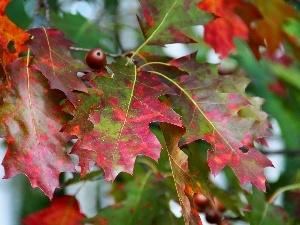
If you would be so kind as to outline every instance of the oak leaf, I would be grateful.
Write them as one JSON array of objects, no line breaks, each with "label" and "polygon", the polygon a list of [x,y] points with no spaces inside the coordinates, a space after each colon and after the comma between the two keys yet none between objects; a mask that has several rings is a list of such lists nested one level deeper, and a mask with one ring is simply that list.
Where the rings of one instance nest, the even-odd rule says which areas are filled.
[{"label": "oak leaf", "polygon": [[4,178],[9,178],[21,173],[25,174],[29,179],[33,187],[40,187],[47,196],[51,199],[55,188],[59,187],[59,182],[58,180],[60,172],[75,171],[73,163],[65,151],[64,146],[71,137],[68,135],[59,132],[63,123],[66,119],[66,115],[61,111],[59,103],[65,98],[63,93],[57,90],[51,90],[45,77],[38,71],[30,66],[29,57],[17,59],[7,66],[7,70],[10,77],[12,85],[11,90],[2,91],[2,98],[0,110],[0,136],[6,138],[8,145],[7,151],[2,163],[5,170],[5,174]]},{"label": "oak leaf", "polygon": [[[78,155],[84,154],[86,157],[80,157],[79,165],[90,166],[95,162],[104,169],[106,180],[114,180],[117,175],[122,171],[132,174],[135,159],[137,155],[142,154],[157,160],[159,156],[161,147],[159,142],[149,129],[149,124],[153,122],[168,122],[180,126],[181,122],[178,114],[174,112],[171,108],[158,100],[159,96],[172,93],[172,90],[158,80],[158,76],[143,72],[138,73],[134,66],[129,66],[125,67],[123,63],[113,63],[107,66],[113,73],[113,77],[97,77],[88,83],[94,90],[79,102],[83,103],[93,98],[95,102],[93,107],[91,107],[88,120],[94,124],[93,130],[90,131],[81,136],[72,149],[71,153]],[[64,130],[72,131],[78,127],[82,127],[86,120],[77,120],[79,124],[73,123],[69,123],[69,127],[65,127]],[[77,114],[81,113],[86,114],[86,109],[81,109]],[[81,168],[86,172],[90,168]],[[82,176],[86,173],[82,171]]]},{"label": "oak leaf", "polygon": [[51,201],[51,205],[47,208],[34,213],[29,215],[22,220],[22,225],[57,225],[61,224],[66,225],[82,225],[81,220],[86,217],[80,211],[79,204],[74,196],[60,196],[62,197],[55,198]]},{"label": "oak leaf", "polygon": [[[236,50],[233,42],[233,38],[237,37],[245,40],[249,40],[249,29],[248,24],[255,19],[260,17],[260,15],[255,7],[250,3],[246,2],[242,0],[204,0],[198,3],[198,8],[205,11],[213,13],[217,16],[217,18],[205,25],[204,39],[206,43],[212,46],[216,52],[220,54],[221,58],[227,57],[231,51]],[[244,21],[236,11],[244,11],[247,10],[248,22]]]},{"label": "oak leaf", "polygon": [[20,28],[16,26],[13,22],[9,20],[5,13],[5,9],[10,0],[2,0],[0,3],[0,22],[1,20],[0,27],[0,63],[4,74],[1,74],[1,76],[5,77],[6,82],[1,83],[1,86],[5,86],[9,88],[10,87],[10,83],[9,78],[5,70],[6,65],[7,65],[15,59],[18,58],[18,54],[23,51],[27,49],[23,44],[24,42],[28,40],[29,36],[30,35]]},{"label": "oak leaf", "polygon": [[[5,13],[5,9],[6,5],[11,1],[9,0],[2,0],[0,3],[0,22],[1,20],[0,27],[0,49],[3,53],[2,58],[1,56],[2,65],[5,66],[12,61],[17,58],[19,53],[27,49],[23,44],[24,42],[28,40],[29,36],[30,35],[16,25],[10,20],[7,17]],[[11,48],[10,50],[8,46],[10,42],[11,44]]]},{"label": "oak leaf", "polygon": [[[248,78],[237,76],[221,76],[206,68],[203,72],[198,74],[181,76],[175,79],[171,79],[162,74],[168,84],[178,95],[170,95],[171,103],[172,107],[180,110],[182,114],[182,120],[183,124],[186,128],[186,133],[180,141],[180,145],[185,145],[201,138],[211,144],[212,149],[208,151],[208,163],[213,174],[215,175],[227,165],[231,167],[243,185],[247,181],[252,183],[258,188],[265,190],[265,178],[263,172],[264,167],[273,166],[271,162],[261,153],[254,147],[253,142],[258,139],[269,136],[268,127],[267,114],[261,111],[260,107],[262,103],[261,99],[246,96],[245,89],[249,82]],[[197,67],[187,64],[194,64],[197,62],[191,59],[196,56],[185,56],[190,57],[190,61],[184,64],[181,63],[182,59],[175,60],[172,64],[185,71],[185,68],[195,68],[197,71],[201,66]],[[242,151],[243,147],[247,149],[247,153]],[[194,73],[186,71],[188,73]]]},{"label": "oak leaf", "polygon": [[195,41],[184,34],[182,29],[187,27],[196,25],[205,24],[214,18],[212,14],[202,11],[198,10],[196,6],[197,2],[196,0],[189,1],[185,0],[171,0],[167,1],[151,0],[139,0],[143,14],[143,18],[138,17],[139,23],[144,35],[146,44],[157,45],[163,46],[169,43],[190,43]]},{"label": "oak leaf", "polygon": [[53,29],[36,28],[28,31],[28,33],[32,35],[32,38],[25,44],[33,51],[34,57],[34,61],[32,65],[33,67],[42,72],[45,77],[49,80],[50,86],[53,89],[58,89],[64,92],[72,104],[76,105],[78,100],[75,93],[73,91],[87,92],[87,88],[81,79],[77,76],[77,72],[82,71],[88,68],[80,61],[73,58],[69,51],[69,47],[71,46],[72,42],[68,40],[64,39],[63,34],[61,31]]}]

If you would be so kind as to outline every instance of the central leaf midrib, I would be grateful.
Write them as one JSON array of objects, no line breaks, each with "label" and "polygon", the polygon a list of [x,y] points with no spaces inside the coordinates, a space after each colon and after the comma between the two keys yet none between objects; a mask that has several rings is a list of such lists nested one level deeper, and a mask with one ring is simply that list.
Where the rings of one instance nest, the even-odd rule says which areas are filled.
[{"label": "central leaf midrib", "polygon": [[118,137],[116,146],[115,150],[113,154],[113,160],[116,152],[117,152],[118,148],[118,144],[121,139],[121,138],[125,124],[127,121],[127,119],[130,108],[133,97],[134,90],[136,85],[137,75],[136,70],[136,66],[134,66],[134,75],[133,84],[130,96],[127,107],[124,120],[119,132],[119,136]]},{"label": "central leaf midrib", "polygon": [[53,58],[52,57],[52,50],[50,44],[50,43],[46,29],[43,27],[42,27],[45,34],[46,39],[48,46],[49,50],[49,54],[51,63],[51,66],[54,76],[58,78],[55,71]]},{"label": "central leaf midrib", "polygon": [[27,83],[28,97],[29,109],[31,116],[31,120],[33,127],[34,132],[34,136],[36,141],[35,143],[39,143],[38,139],[37,135],[38,136],[36,128],[36,123],[34,119],[33,108],[34,108],[33,105],[31,97],[30,88],[31,90],[30,82],[29,65],[30,58],[29,51],[28,49],[26,60],[26,67]]}]

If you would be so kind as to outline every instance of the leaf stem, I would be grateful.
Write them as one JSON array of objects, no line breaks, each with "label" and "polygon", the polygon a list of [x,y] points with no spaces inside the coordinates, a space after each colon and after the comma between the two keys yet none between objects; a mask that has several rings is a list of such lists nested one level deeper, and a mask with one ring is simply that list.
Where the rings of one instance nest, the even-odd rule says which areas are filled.
[{"label": "leaf stem", "polygon": [[150,167],[154,174],[158,174],[159,172],[159,171],[154,163],[149,160],[145,158],[138,158],[136,161],[140,163],[143,163]]},{"label": "leaf stem", "polygon": [[276,198],[277,196],[286,191],[288,191],[296,189],[300,189],[300,183],[296,183],[298,184],[294,184],[279,188],[276,192],[274,192],[267,202],[270,203],[272,203]]},{"label": "leaf stem", "polygon": [[162,62],[150,62],[146,63],[137,68],[137,70],[139,70],[144,67],[150,65],[160,65],[169,66],[173,66],[171,64]]},{"label": "leaf stem", "polygon": [[288,150],[274,151],[270,150],[264,151],[266,150],[261,150],[262,153],[268,155],[278,155],[293,156],[300,156],[300,150]]},{"label": "leaf stem", "polygon": [[85,48],[75,47],[71,46],[70,49],[70,50],[77,51],[81,51],[88,52],[92,49]]}]

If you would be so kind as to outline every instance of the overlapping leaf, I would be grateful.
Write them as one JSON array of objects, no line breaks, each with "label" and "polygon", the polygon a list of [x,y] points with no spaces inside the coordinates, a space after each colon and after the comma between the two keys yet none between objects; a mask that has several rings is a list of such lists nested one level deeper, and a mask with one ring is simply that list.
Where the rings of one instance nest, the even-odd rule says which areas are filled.
[{"label": "overlapping leaf", "polygon": [[193,225],[201,225],[202,223],[197,210],[193,202],[193,195],[197,192],[193,186],[191,182],[191,179],[189,174],[188,167],[187,155],[178,147],[178,143],[181,138],[185,133],[185,129],[166,123],[161,123],[161,127],[164,137],[166,144],[173,176],[179,199],[182,210],[183,216],[186,224]]},{"label": "overlapping leaf", "polygon": [[2,0],[0,3],[0,22],[1,20],[0,27],[0,63],[2,68],[3,66],[3,75],[0,75],[1,76],[5,77],[6,81],[7,82],[3,82],[3,86],[5,86],[9,87],[10,85],[9,79],[5,71],[5,66],[11,62],[18,57],[18,54],[22,51],[26,50],[26,46],[22,46],[25,41],[29,38],[29,34],[15,25],[12,21],[9,20],[5,14],[5,9],[6,5],[11,1],[9,0]]},{"label": "overlapping leaf", "polygon": [[293,46],[294,50],[298,50],[297,54],[300,58],[300,49],[299,44],[296,44],[295,37],[290,36],[284,31],[283,25],[288,24],[288,18],[290,19],[292,18],[298,20],[300,19],[300,17],[296,10],[289,4],[283,1],[277,0],[271,1],[273,2],[261,1],[255,0],[254,3],[261,12],[264,17],[259,20],[255,21],[255,25],[252,32],[257,34],[260,41],[260,43],[264,43],[267,49],[272,53],[273,53],[279,48],[281,43],[286,40],[290,42]]},{"label": "overlapping leaf", "polygon": [[249,39],[249,29],[246,22],[237,14],[237,11],[246,11],[248,17],[249,23],[256,18],[260,17],[258,10],[250,3],[246,2],[242,0],[202,0],[198,5],[199,9],[204,10],[208,12],[214,13],[218,18],[209,23],[205,25],[205,29],[204,40],[214,48],[216,52],[220,54],[221,57],[227,57],[231,51],[235,49],[233,38],[238,37],[247,40]]},{"label": "overlapping leaf", "polygon": [[57,90],[51,90],[47,81],[41,73],[29,66],[29,59],[21,58],[16,60],[7,66],[7,70],[10,77],[12,85],[11,90],[2,92],[3,98],[1,102],[0,113],[0,128],[1,136],[6,138],[8,144],[8,148],[2,164],[5,170],[5,178],[9,178],[23,172],[29,179],[33,187],[40,187],[49,198],[51,199],[55,188],[59,186],[58,179],[60,172],[67,171],[74,171],[74,165],[64,150],[64,146],[70,138],[68,135],[59,132],[65,119],[65,115],[61,112],[59,104],[64,98],[63,93]]},{"label": "overlapping leaf", "polygon": [[[259,110],[261,103],[259,99],[247,97],[244,91],[249,81],[245,77],[231,76],[218,76],[217,74],[208,76],[212,71],[207,69],[205,73],[196,75],[188,75],[172,80],[165,76],[166,82],[177,92],[177,96],[171,96],[171,103],[173,107],[181,110],[183,125],[187,128],[186,133],[180,142],[181,145],[189,143],[195,140],[202,139],[211,144],[212,148],[208,153],[208,163],[214,176],[228,164],[235,173],[242,184],[250,182],[260,189],[265,190],[265,178],[263,174],[263,168],[273,164],[262,154],[253,147],[253,143],[256,139],[270,135],[267,131],[268,125],[266,118],[266,114]],[[173,64],[181,67],[180,60],[176,60]],[[239,149],[243,147],[247,148],[246,154]],[[192,59],[189,63],[196,63]]]},{"label": "overlapping leaf", "polygon": [[144,36],[146,40],[145,43],[150,44],[160,45],[162,46],[169,43],[190,43],[194,41],[183,33],[182,29],[189,26],[193,26],[207,23],[214,18],[213,15],[197,9],[197,1],[195,0],[190,1],[186,0],[172,0],[168,1],[150,0],[139,0],[143,14],[143,18],[141,19],[138,17],[141,28]]},{"label": "overlapping leaf", "polygon": [[80,78],[77,77],[77,72],[88,68],[80,61],[75,59],[70,55],[69,48],[73,42],[67,40],[63,38],[63,33],[58,30],[41,28],[37,28],[28,31],[32,36],[31,40],[27,41],[27,46],[33,51],[35,60],[33,66],[38,70],[42,72],[44,76],[48,79],[50,83],[50,87],[53,89],[58,89],[64,92],[70,101],[75,105],[78,100],[76,96],[73,91],[75,90],[78,91],[87,92],[87,88]]},{"label": "overlapping leaf", "polygon": [[[4,0],[0,2],[0,22],[1,20],[0,27],[0,51],[3,51],[3,55],[1,58],[2,64],[5,66],[9,63],[11,62],[18,57],[18,54],[22,51],[26,50],[26,47],[22,46],[25,41],[29,39],[29,34],[15,25],[12,21],[9,20],[5,14],[5,9],[6,5],[11,1],[9,0]],[[10,41],[11,43],[11,50],[9,50],[8,45]]]},{"label": "overlapping leaf", "polygon": [[[207,77],[215,78],[218,77],[217,73],[217,69],[215,65],[213,64],[205,63],[201,63],[201,64],[196,61],[197,51],[193,53],[182,57],[177,59],[172,60],[168,63],[176,68],[180,70],[181,70],[181,75],[185,74],[194,75],[201,75],[202,80],[203,79]],[[169,74],[168,77],[170,77]]]},{"label": "overlapping leaf", "polygon": [[51,201],[51,206],[45,209],[39,211],[35,213],[31,214],[22,220],[22,224],[25,225],[59,225],[57,224],[66,225],[82,225],[81,220],[86,217],[80,211],[79,205],[77,201],[74,196],[61,196],[63,197],[54,198],[52,202]]},{"label": "overlapping leaf", "polygon": [[[161,145],[149,129],[150,122],[160,121],[172,123],[180,126],[181,122],[178,114],[164,104],[159,101],[158,96],[173,93],[167,86],[159,82],[157,76],[144,72],[138,73],[133,66],[124,67],[122,63],[114,63],[108,66],[113,73],[113,77],[97,77],[89,83],[95,91],[89,95],[84,99],[79,102],[89,101],[90,98],[99,98],[98,104],[91,108],[89,119],[94,125],[94,129],[80,137],[71,152],[80,156],[84,151],[85,157],[80,157],[80,165],[91,165],[90,161],[91,159],[104,169],[107,180],[112,180],[122,171],[132,173],[133,168],[136,156],[140,154],[146,155],[156,160],[158,159],[160,153]],[[87,121],[83,120],[78,120],[78,124],[73,123],[71,126],[63,129],[71,130],[75,127],[80,127]],[[83,168],[86,172],[89,168]],[[81,113],[85,113],[84,108]]]},{"label": "overlapping leaf", "polygon": [[248,220],[251,224],[257,224],[257,223],[265,225],[274,225],[272,224],[281,225],[290,224],[289,218],[287,214],[281,207],[268,203],[267,203],[265,198],[264,193],[259,190],[254,189],[253,194],[248,196],[248,200],[251,206],[251,211],[245,213]]},{"label": "overlapping leaf", "polygon": [[100,211],[97,216],[86,221],[95,225],[98,224],[106,224],[104,221],[111,225],[117,225],[121,224],[124,225],[141,224],[146,225],[159,224],[163,225],[168,224],[176,225],[182,224],[182,218],[176,218],[169,208],[167,195],[168,189],[163,180],[157,178],[150,172],[136,176],[134,180],[126,184],[124,191],[126,194],[126,200],[124,201],[105,208]]}]

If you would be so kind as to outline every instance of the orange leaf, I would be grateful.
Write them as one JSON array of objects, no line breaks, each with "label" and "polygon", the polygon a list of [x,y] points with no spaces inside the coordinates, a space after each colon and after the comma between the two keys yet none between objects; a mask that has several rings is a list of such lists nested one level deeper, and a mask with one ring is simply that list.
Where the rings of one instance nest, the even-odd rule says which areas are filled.
[{"label": "orange leaf", "polygon": [[258,15],[251,4],[240,0],[204,0],[198,4],[198,8],[205,11],[210,12],[215,14],[218,18],[204,26],[205,28],[204,40],[215,49],[216,52],[219,53],[222,58],[227,57],[231,51],[236,50],[233,42],[233,38],[238,37],[248,41],[249,37],[249,29],[247,23],[235,12],[238,10],[246,9],[250,15],[250,20]]},{"label": "orange leaf", "polygon": [[56,198],[51,202],[51,206],[45,209],[39,211],[35,213],[31,214],[24,219],[22,220],[22,224],[25,225],[52,225],[56,224],[65,225],[82,225],[81,220],[86,217],[80,212],[80,211],[78,203],[74,196],[61,196],[63,197]]},{"label": "orange leaf", "polygon": [[[9,0],[2,0],[0,3],[0,21],[1,19],[0,28],[0,44],[2,49],[1,50],[5,52],[2,63],[5,66],[10,62],[17,58],[19,53],[22,51],[26,50],[26,47],[22,46],[25,41],[29,39],[29,34],[25,32],[25,31],[18,27],[11,21],[8,18],[5,14],[5,9],[6,5],[11,1]],[[8,44],[11,42],[13,42],[14,49],[9,51]]]},{"label": "orange leaf", "polygon": [[[8,77],[5,70],[5,66],[17,58],[19,53],[27,49],[26,47],[21,45],[27,40],[28,40],[29,36],[26,32],[18,27],[11,21],[8,18],[5,14],[5,8],[10,1],[11,0],[1,0],[0,3],[0,22],[1,20],[0,27],[0,63],[4,70],[5,75],[6,73],[7,86],[10,86],[10,82],[8,81]],[[7,46],[11,45],[11,47]]]},{"label": "orange leaf", "polygon": [[[253,0],[254,3],[263,15],[263,18],[257,21],[256,22],[253,28],[253,32],[257,33],[259,38],[264,41],[266,47],[270,53],[274,53],[280,46],[280,44],[288,38],[287,35],[282,28],[283,24],[287,21],[287,18],[292,18],[299,19],[299,16],[296,10],[289,4],[285,2],[280,0],[267,1],[263,1]],[[290,43],[293,44],[295,43]]]}]

